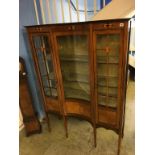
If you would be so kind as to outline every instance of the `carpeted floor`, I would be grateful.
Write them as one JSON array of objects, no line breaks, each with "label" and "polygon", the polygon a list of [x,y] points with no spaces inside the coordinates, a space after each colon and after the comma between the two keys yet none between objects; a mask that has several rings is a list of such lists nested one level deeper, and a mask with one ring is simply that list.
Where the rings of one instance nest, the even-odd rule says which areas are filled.
[{"label": "carpeted floor", "polygon": [[[102,128],[97,128],[97,146],[98,147],[94,148],[93,143],[93,129],[90,123],[86,121],[75,118],[68,118],[68,129],[69,137],[66,139],[63,124],[63,120],[58,119],[58,117],[54,115],[50,116],[52,132],[48,132],[46,124],[43,124],[43,131],[41,134],[37,134],[29,137],[25,137],[23,130],[20,134],[19,145],[20,151],[19,149],[20,155],[117,155],[117,149],[118,135],[113,131]],[[134,155],[135,147],[135,127],[134,123],[135,113],[135,83],[132,81],[130,81],[128,86],[127,93],[126,112],[126,116],[124,136],[121,147],[121,151],[120,155]]]}]

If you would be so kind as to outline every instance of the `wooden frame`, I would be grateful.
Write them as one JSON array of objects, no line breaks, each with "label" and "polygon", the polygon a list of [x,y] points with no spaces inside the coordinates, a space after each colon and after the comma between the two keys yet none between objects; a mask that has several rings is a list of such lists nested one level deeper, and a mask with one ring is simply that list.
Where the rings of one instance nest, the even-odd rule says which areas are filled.
[{"label": "wooden frame", "polygon": [[[50,112],[54,112],[58,113],[63,116],[65,129],[66,133],[66,137],[68,136],[67,125],[67,117],[70,116],[81,117],[87,120],[92,124],[94,131],[94,144],[96,147],[96,128],[100,126],[110,129],[114,130],[119,136],[118,143],[118,150],[117,155],[120,151],[121,140],[123,136],[125,109],[126,82],[127,69],[127,61],[128,39],[128,19],[117,19],[115,20],[96,21],[90,22],[80,23],[54,24],[35,26],[28,26],[27,30],[30,40],[34,60],[39,81],[40,81],[40,87],[44,101],[45,110],[47,114]],[[88,61],[89,75],[90,97],[90,103],[79,99],[69,99],[65,100],[63,81],[62,77],[60,61],[59,52],[57,42],[57,36],[68,36],[71,35],[88,35]],[[120,36],[119,49],[118,75],[118,91],[116,108],[109,107],[97,105],[97,72],[96,44],[96,34],[102,35],[111,34],[117,34]],[[55,77],[57,82],[58,100],[53,100],[46,97],[43,91],[41,78],[38,65],[38,62],[35,55],[35,50],[32,38],[33,35],[42,35],[46,33],[48,37],[51,50],[51,59],[53,63],[55,73]],[[58,105],[60,106],[56,106],[56,102]]]},{"label": "wooden frame", "polygon": [[[93,46],[94,52],[94,73],[97,77],[97,71],[96,72],[97,65],[96,67],[97,62],[96,62],[97,60],[95,52],[96,50],[96,36],[97,34],[101,35],[104,34],[102,35],[111,34],[119,34],[121,36],[121,40],[120,45],[122,45],[123,36],[121,31],[119,30],[100,30],[98,31],[94,31],[93,35],[93,39],[94,47]],[[120,55],[118,67],[119,69],[119,73],[118,77],[119,75],[118,82],[118,97],[117,101],[118,99],[117,104],[118,104],[116,110],[117,116],[116,116],[117,118],[116,123],[119,123],[119,112],[120,114],[119,110],[120,111],[119,107],[121,106],[120,103],[120,90],[122,86],[121,81],[122,78],[121,77],[122,67],[121,69],[122,61],[122,47],[120,47],[119,55]],[[97,78],[96,76],[95,78],[95,90],[96,98],[95,96],[96,100],[95,103],[96,109],[99,109],[98,108],[99,105],[97,105]],[[98,118],[99,116],[98,110],[97,110],[96,111],[96,121],[98,122],[97,116]],[[109,108],[109,110],[112,109],[113,112],[113,109],[112,108]],[[118,127],[118,124],[117,125]]]},{"label": "wooden frame", "polygon": [[23,119],[23,124],[24,122],[25,128],[26,136],[29,136],[36,133],[41,133],[41,126],[39,121],[36,115],[35,109],[33,104],[33,100],[29,84],[28,79],[27,70],[26,68],[24,59],[21,56],[19,59],[20,66],[19,73],[19,104]]}]

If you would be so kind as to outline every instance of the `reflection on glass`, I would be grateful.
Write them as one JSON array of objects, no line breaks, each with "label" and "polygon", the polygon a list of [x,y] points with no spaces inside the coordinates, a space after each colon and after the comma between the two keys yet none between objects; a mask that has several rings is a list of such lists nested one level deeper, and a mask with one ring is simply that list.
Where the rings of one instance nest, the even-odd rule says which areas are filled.
[{"label": "reflection on glass", "polygon": [[80,99],[88,101],[90,100],[90,95],[89,76],[88,57],[88,39],[86,35],[69,35],[67,36],[59,36],[57,37],[59,53],[61,66],[61,70],[62,74],[65,98],[68,99]]},{"label": "reflection on glass", "polygon": [[39,35],[33,37],[34,47],[35,45],[36,54],[38,61],[39,68],[42,80],[44,91],[45,95],[50,97],[57,98],[58,94],[57,96],[56,82],[55,82],[53,66],[51,60],[51,56],[49,47],[48,38],[47,36]]},{"label": "reflection on glass", "polygon": [[118,87],[118,69],[119,59],[120,41],[120,35],[118,34],[100,34],[96,36],[96,42],[97,70],[97,84],[98,100],[98,104],[101,105],[112,107],[116,107],[117,105]]}]

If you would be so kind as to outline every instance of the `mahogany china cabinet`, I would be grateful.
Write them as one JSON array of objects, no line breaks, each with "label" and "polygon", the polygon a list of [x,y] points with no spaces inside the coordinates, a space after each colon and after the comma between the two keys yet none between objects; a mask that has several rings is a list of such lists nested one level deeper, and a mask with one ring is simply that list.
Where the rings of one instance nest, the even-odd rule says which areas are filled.
[{"label": "mahogany china cabinet", "polygon": [[23,118],[23,122],[25,126],[26,135],[28,136],[35,133],[40,133],[41,131],[41,126],[37,117],[35,113],[35,111],[33,105],[33,101],[29,85],[28,78],[28,74],[26,68],[24,59],[21,56],[19,59],[19,103],[21,111]]},{"label": "mahogany china cabinet", "polygon": [[104,127],[115,131],[119,135],[118,142],[118,153],[119,155],[121,140],[123,135],[125,112],[126,85],[127,77],[128,46],[129,38],[128,40],[129,32],[128,27],[129,19],[116,19],[114,20],[93,21],[76,23],[56,24],[39,25],[31,26],[26,26],[30,44],[32,49],[32,53],[35,64],[36,71],[39,81],[43,99],[44,99],[44,106],[46,113],[48,125],[49,125],[48,116],[49,112],[54,112],[63,116],[66,134],[68,137],[67,126],[67,117],[70,116],[81,117],[87,120],[91,123],[94,130],[94,144],[96,147],[96,127]]}]

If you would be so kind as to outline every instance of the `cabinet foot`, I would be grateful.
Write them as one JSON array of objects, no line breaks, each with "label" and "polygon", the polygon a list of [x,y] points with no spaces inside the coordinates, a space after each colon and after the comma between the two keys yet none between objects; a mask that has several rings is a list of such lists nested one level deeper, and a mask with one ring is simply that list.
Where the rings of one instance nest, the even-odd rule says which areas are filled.
[{"label": "cabinet foot", "polygon": [[67,117],[64,117],[64,125],[66,134],[66,138],[68,138],[68,134],[67,121]]},{"label": "cabinet foot", "polygon": [[122,134],[119,134],[118,142],[118,146],[117,155],[120,155],[121,144],[122,138]]},{"label": "cabinet foot", "polygon": [[96,127],[97,126],[93,127],[94,133],[94,146],[95,148],[97,144],[96,143]]},{"label": "cabinet foot", "polygon": [[51,132],[51,128],[49,118],[48,114],[46,114],[46,120],[48,128],[48,131]]}]

